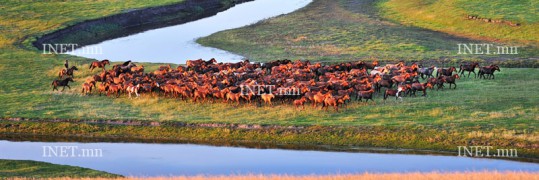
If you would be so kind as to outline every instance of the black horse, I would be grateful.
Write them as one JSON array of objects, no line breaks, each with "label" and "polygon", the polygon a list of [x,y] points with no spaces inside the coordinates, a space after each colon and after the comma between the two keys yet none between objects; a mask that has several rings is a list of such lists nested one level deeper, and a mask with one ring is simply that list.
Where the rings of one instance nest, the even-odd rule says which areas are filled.
[{"label": "black horse", "polygon": [[55,89],[58,90],[57,86],[63,86],[62,92],[64,90],[66,86],[70,89],[70,86],[67,84],[70,82],[74,82],[72,78],[70,77],[67,78],[63,80],[54,80],[51,85],[53,86],[53,92]]}]

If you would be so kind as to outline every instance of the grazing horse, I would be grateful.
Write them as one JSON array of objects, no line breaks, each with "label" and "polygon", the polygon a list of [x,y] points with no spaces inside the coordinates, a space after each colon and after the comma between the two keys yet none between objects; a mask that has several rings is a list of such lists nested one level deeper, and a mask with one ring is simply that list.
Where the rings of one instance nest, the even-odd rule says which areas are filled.
[{"label": "grazing horse", "polygon": [[456,79],[460,79],[460,76],[457,74],[455,74],[451,76],[441,76],[440,78],[445,82],[449,84],[449,88],[451,88],[452,83],[453,84],[455,85],[454,89],[456,89],[457,85],[456,84]]},{"label": "grazing horse", "polygon": [[106,60],[99,61],[95,61],[91,63],[89,68],[93,73],[93,69],[96,68],[102,68],[104,72],[106,70],[105,67],[106,65],[110,65],[110,64],[109,60],[105,59]]},{"label": "grazing horse", "polygon": [[457,72],[455,67],[451,67],[446,69],[442,68],[437,70],[437,74],[436,77],[438,77],[442,75],[451,76],[452,74],[452,72]]},{"label": "grazing horse", "polygon": [[63,86],[63,89],[62,90],[63,92],[66,86],[70,89],[70,86],[67,84],[70,82],[74,82],[72,78],[70,77],[67,78],[63,80],[54,80],[51,85],[53,86],[53,92],[55,89],[58,90],[57,86]]},{"label": "grazing horse", "polygon": [[468,79],[470,75],[470,73],[474,72],[472,73],[474,73],[474,78],[476,78],[477,74],[475,72],[475,68],[478,67],[479,67],[479,63],[475,62],[474,62],[470,64],[461,64],[460,67],[459,71],[461,76],[464,75],[465,71],[468,71]]},{"label": "grazing horse", "polygon": [[[491,65],[489,66],[481,67],[478,74],[480,79],[482,78],[486,79],[488,76],[489,80],[490,78],[494,79],[494,72],[497,71],[495,70],[500,71],[500,69],[498,65]],[[486,74],[487,74],[487,77],[483,76]]]},{"label": "grazing horse", "polygon": [[69,78],[69,76],[73,78],[74,78],[74,71],[79,69],[75,66],[70,67],[72,68],[64,69],[60,70],[59,74],[59,78],[61,78],[65,75],[67,75]]}]

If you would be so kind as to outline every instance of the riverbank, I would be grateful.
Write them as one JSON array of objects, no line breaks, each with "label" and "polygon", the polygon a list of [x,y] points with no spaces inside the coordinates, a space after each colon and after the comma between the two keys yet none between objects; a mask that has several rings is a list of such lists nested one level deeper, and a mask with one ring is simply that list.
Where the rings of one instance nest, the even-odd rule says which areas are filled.
[{"label": "riverbank", "polygon": [[[491,41],[479,38],[458,36],[436,31],[440,28],[452,29],[453,24],[433,25],[439,28],[430,29],[406,25],[386,17],[387,9],[382,8],[381,4],[386,1],[358,0],[342,0],[332,1],[316,0],[307,6],[293,13],[273,18],[245,27],[220,32],[198,39],[197,42],[205,46],[214,47],[232,52],[243,56],[255,61],[269,61],[285,57],[289,59],[307,59],[313,61],[335,62],[340,61],[355,61],[359,59],[377,59],[383,62],[410,61],[437,61],[437,66],[443,62],[476,61],[488,63],[499,63],[518,60],[529,61],[526,65],[513,67],[529,67],[533,64],[537,64],[539,55],[538,47],[527,43],[506,43],[502,41]],[[468,44],[470,43],[486,43],[504,46],[518,46],[518,54],[505,55],[493,54],[458,54],[458,44]],[[497,35],[501,37],[525,34],[527,39],[533,38],[537,39],[537,31],[527,25],[518,28],[499,26],[488,27],[482,26],[473,28],[477,35],[487,34],[491,37]],[[434,6],[431,8],[442,14],[449,13],[452,18],[460,15],[445,11],[446,6]],[[474,7],[486,7],[482,10],[493,13],[497,12],[497,6],[487,6],[477,5]],[[407,9],[407,13],[421,12],[418,7],[424,6],[409,5],[415,7]],[[520,11],[518,14],[534,14],[534,10]],[[510,2],[506,6],[518,6],[521,2]],[[449,20],[446,18],[434,18],[438,21]],[[409,6],[408,1],[398,1]],[[395,7],[405,8],[396,3]],[[424,1],[412,1],[419,4]],[[453,22],[461,20],[449,19]],[[526,31],[520,32],[524,27]]]},{"label": "riverbank", "polygon": [[67,178],[67,177],[74,178],[118,178],[123,176],[107,173],[102,171],[92,170],[91,169],[72,166],[52,164],[43,162],[23,160],[8,160],[0,159],[0,179],[9,178],[18,178],[16,177],[25,178],[40,178],[38,179],[47,178],[60,178],[58,177]]},{"label": "riverbank", "polygon": [[518,150],[518,158],[509,158],[509,160],[517,160],[535,162],[539,162],[539,151],[535,140],[523,138],[518,136],[507,136],[508,130],[493,131],[487,136],[483,132],[463,133],[463,129],[458,131],[443,128],[423,127],[415,127],[361,126],[356,127],[338,126],[296,126],[223,124],[197,124],[178,122],[141,122],[135,121],[123,122],[119,121],[87,122],[80,123],[65,121],[65,122],[37,120],[4,121],[0,121],[0,132],[2,139],[24,139],[29,137],[49,139],[65,140],[71,138],[87,139],[94,138],[99,140],[136,142],[181,143],[191,142],[200,143],[209,143],[213,145],[234,145],[259,148],[266,147],[289,149],[342,151],[356,151],[393,152],[419,154],[435,154],[458,155],[458,146],[490,145],[500,149],[505,148]]},{"label": "riverbank", "polygon": [[[467,179],[472,179],[476,180],[485,179],[533,179],[538,177],[539,173],[527,172],[498,172],[484,171],[482,172],[468,172],[446,173],[442,172],[420,173],[395,173],[379,174],[375,173],[355,174],[329,175],[318,176],[314,175],[304,176],[282,175],[260,175],[252,174],[254,175],[230,176],[191,176],[169,177],[144,177],[146,178],[138,177],[116,178],[93,178],[91,179],[102,180],[125,179],[129,180],[132,179],[140,180],[138,179],[155,180],[173,180],[177,179],[184,180],[347,180],[351,179],[362,180],[383,180],[404,179],[427,180],[435,179],[440,180]],[[52,178],[54,179],[67,180],[80,179],[82,178]],[[28,178],[15,178],[18,180],[23,180]],[[87,179],[86,177],[81,179]]]},{"label": "riverbank", "polygon": [[227,0],[206,0],[202,1],[196,0],[183,0],[179,3],[175,3],[170,5],[138,9],[132,9],[126,10],[121,13],[113,15],[90,20],[86,20],[52,32],[30,38],[25,42],[32,42],[32,45],[39,50],[43,50],[43,44],[65,44],[76,43],[79,47],[100,42],[107,40],[139,33],[147,30],[156,29],[173,25],[181,24],[212,16],[218,13],[241,3],[253,0],[237,0],[233,1]]}]

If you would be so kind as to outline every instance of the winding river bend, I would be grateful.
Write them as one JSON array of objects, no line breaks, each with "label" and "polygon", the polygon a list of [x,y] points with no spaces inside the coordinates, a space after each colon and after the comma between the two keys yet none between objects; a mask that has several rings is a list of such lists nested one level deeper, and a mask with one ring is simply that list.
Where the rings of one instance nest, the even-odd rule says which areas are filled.
[{"label": "winding river bend", "polygon": [[[442,172],[491,170],[504,171],[539,171],[539,164],[504,160],[471,158],[454,156],[389,154],[371,153],[310,151],[270,149],[253,149],[237,147],[221,147],[204,145],[182,144],[111,143],[33,142],[22,142],[0,141],[0,159],[32,160],[84,167],[129,176],[165,176],[196,175],[231,175],[254,174],[286,174],[290,175],[331,174],[339,174],[373,172],[379,173],[390,172],[426,172],[437,171]],[[73,146],[78,148],[74,151],[67,149],[67,156],[60,157],[59,149],[56,156],[48,148],[63,147]],[[101,149],[102,157],[80,157],[83,149],[90,150]]]},{"label": "winding river bend", "polygon": [[[109,40],[96,44],[82,47],[68,54],[101,60],[106,59],[114,61],[122,61],[131,60],[137,62],[154,62],[183,64],[189,59],[208,59],[215,58],[220,62],[232,62],[241,60],[243,57],[226,51],[214,48],[202,46],[194,41],[198,38],[210,35],[217,32],[249,25],[268,18],[292,12],[309,4],[313,0],[257,0],[237,5],[214,16],[187,23],[148,31],[120,38]],[[90,53],[84,53],[84,49],[102,49],[102,54]]]}]

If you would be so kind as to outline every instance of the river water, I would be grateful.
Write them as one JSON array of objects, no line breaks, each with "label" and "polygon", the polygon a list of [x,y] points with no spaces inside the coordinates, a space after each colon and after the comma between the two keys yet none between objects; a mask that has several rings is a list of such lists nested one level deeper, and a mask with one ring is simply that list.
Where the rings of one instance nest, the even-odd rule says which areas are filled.
[{"label": "river water", "polygon": [[[135,62],[154,62],[183,64],[190,59],[208,59],[215,58],[220,62],[231,62],[240,61],[243,57],[226,51],[214,48],[202,46],[194,41],[198,38],[207,36],[220,31],[237,28],[255,23],[268,18],[292,12],[309,4],[313,0],[256,0],[237,5],[214,16],[183,24],[151,30],[128,36],[105,41],[97,44],[85,46],[69,53],[69,54],[92,58],[100,60],[107,59],[114,61],[122,61],[131,60]],[[84,49],[101,49],[103,53],[84,53]]]},{"label": "river water", "polygon": [[[330,174],[362,173],[367,172],[377,173],[396,172],[426,172],[437,171],[442,172],[491,170],[504,171],[508,170],[517,171],[539,171],[539,164],[504,160],[453,156],[429,155],[388,154],[376,153],[342,152],[333,152],[302,150],[258,149],[235,147],[227,147],[187,144],[118,143],[85,143],[63,142],[22,142],[0,141],[0,159],[34,160],[60,164],[78,166],[129,176],[168,176],[191,175],[230,175],[253,174],[287,174],[291,175]],[[67,155],[62,156],[57,147],[72,147],[78,147],[66,149]],[[89,150],[96,151],[93,156],[89,155]],[[97,149],[103,153],[98,157]],[[51,152],[57,150],[56,155]]]}]

